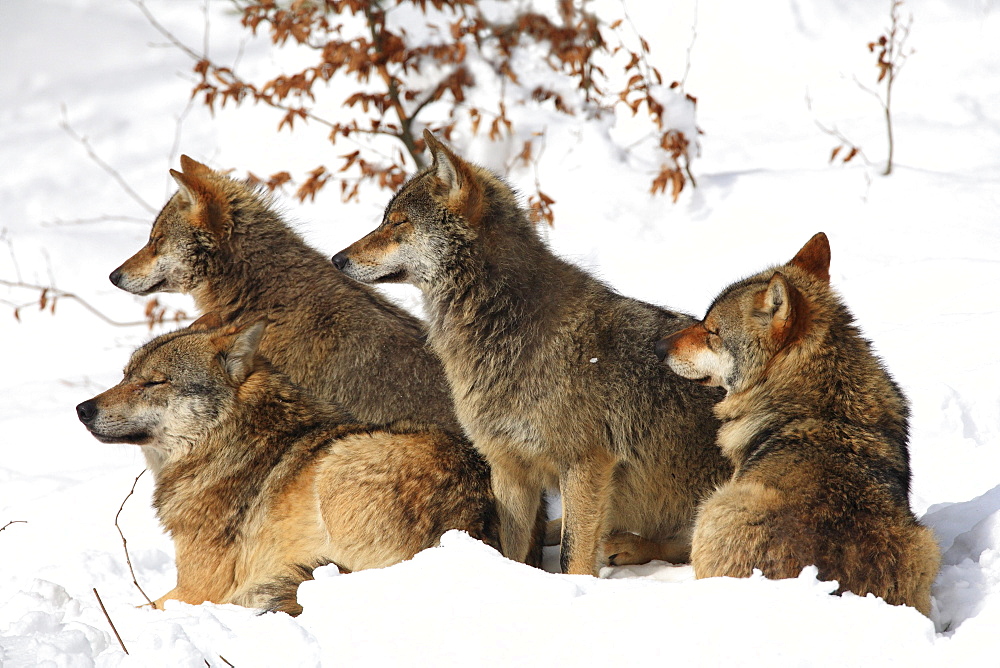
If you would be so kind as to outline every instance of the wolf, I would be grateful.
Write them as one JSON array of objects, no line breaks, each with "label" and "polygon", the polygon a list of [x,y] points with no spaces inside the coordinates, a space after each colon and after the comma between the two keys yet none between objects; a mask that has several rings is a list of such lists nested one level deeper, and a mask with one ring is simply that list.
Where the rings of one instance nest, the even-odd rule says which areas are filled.
[{"label": "wolf", "polygon": [[379,423],[407,420],[436,424],[453,431],[459,430],[441,364],[426,346],[426,335],[422,323],[369,287],[347,279],[285,223],[268,194],[244,181],[232,179],[184,155],[180,158],[182,171],[169,170],[178,188],[154,221],[148,243],[109,275],[113,285],[139,296],[157,292],[189,293],[201,313],[214,312],[227,324],[244,325],[266,318],[269,322],[261,349],[274,365],[319,398],[336,402],[362,422]]},{"label": "wolf", "polygon": [[693,537],[692,564],[697,578],[719,576],[748,577],[755,568],[771,579],[796,577],[804,566],[816,565],[821,579],[838,581],[840,591],[877,595],[890,604],[912,606],[927,616],[931,608],[931,587],[941,560],[933,532],[919,523],[909,507],[908,406],[906,398],[855,326],[853,316],[830,286],[830,247],[826,234],[818,233],[785,265],[773,267],[723,289],[701,321],[657,343],[657,353],[677,375],[727,391],[715,411],[721,422],[717,444],[736,469],[733,477],[704,502],[698,513]]},{"label": "wolf", "polygon": [[596,574],[601,564],[639,563],[655,558],[679,563],[688,559],[695,508],[700,501],[733,471],[713,445],[718,424],[711,410],[720,392],[688,384],[658,364],[652,342],[691,325],[695,318],[623,296],[549,250],[509,186],[491,172],[468,163],[426,131],[424,137],[434,163],[411,178],[389,202],[380,227],[333,257],[334,264],[349,276],[365,282],[408,282],[421,289],[428,320],[428,343],[443,361],[461,425],[491,465],[493,489],[498,503],[503,554],[523,562],[530,543],[530,528],[542,488],[559,486],[563,503],[560,566],[567,573]]},{"label": "wolf", "polygon": [[120,384],[76,406],[79,419],[100,442],[140,444],[155,479],[153,506],[176,547],[177,586],[153,603],[162,610],[165,601],[229,603],[297,614],[295,589],[319,564],[336,563],[344,572],[392,565],[436,544],[444,531],[458,528],[499,549],[498,521],[487,462],[467,441],[438,427],[402,422],[381,426],[362,424],[334,404],[316,399],[274,368],[259,351],[266,336],[264,323],[215,329],[196,323],[192,327],[159,336],[133,353]]}]

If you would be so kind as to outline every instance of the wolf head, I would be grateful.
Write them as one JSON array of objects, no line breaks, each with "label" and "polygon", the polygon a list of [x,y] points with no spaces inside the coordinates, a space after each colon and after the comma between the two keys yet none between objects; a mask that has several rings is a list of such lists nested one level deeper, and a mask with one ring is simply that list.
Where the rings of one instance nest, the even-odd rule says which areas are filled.
[{"label": "wolf head", "polygon": [[706,385],[721,386],[731,393],[742,391],[764,376],[768,364],[780,351],[793,344],[808,331],[812,315],[807,295],[829,284],[830,247],[826,234],[818,233],[810,239],[789,263],[763,272],[729,286],[716,298],[703,320],[656,343],[656,353],[675,373]]},{"label": "wolf head", "polygon": [[170,174],[180,187],[163,208],[155,220],[147,244],[109,275],[111,282],[119,288],[138,295],[145,295],[157,292],[172,292],[191,293],[203,283],[217,248],[228,239],[232,230],[231,210],[234,193],[247,188],[244,184],[229,178],[186,156],[181,156],[181,173],[170,169]]},{"label": "wolf head", "polygon": [[350,277],[367,283],[402,282],[423,286],[434,281],[440,269],[479,237],[488,236],[491,226],[503,224],[533,231],[517,204],[515,195],[505,183],[487,170],[467,162],[438,140],[428,131],[424,131],[424,139],[433,159],[432,165],[412,177],[389,202],[379,227],[333,257],[333,263]]},{"label": "wolf head", "polygon": [[78,418],[97,439],[106,443],[131,443],[146,447],[148,461],[162,463],[177,454],[185,452],[219,423],[236,400],[236,394],[255,367],[258,347],[265,325],[258,323],[239,329],[233,327],[214,329],[218,322],[209,314],[186,329],[159,336],[137,350],[125,368],[123,380],[117,385],[76,407]]}]

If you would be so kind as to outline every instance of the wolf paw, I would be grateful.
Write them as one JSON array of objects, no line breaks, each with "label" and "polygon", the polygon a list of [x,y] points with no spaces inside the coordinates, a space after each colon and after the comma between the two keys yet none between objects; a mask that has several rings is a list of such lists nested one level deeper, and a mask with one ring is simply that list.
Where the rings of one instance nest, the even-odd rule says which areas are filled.
[{"label": "wolf paw", "polygon": [[650,558],[643,559],[642,555],[644,539],[637,535],[627,532],[617,532],[609,535],[604,542],[604,554],[608,555],[605,560],[607,565],[614,566],[620,566],[644,563]]}]

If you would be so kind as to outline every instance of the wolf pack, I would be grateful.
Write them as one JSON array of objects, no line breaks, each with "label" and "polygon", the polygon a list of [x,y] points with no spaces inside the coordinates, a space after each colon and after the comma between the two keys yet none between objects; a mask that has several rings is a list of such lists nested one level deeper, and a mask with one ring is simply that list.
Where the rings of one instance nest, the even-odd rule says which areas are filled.
[{"label": "wolf pack", "polygon": [[[627,297],[552,252],[504,179],[460,157],[428,131],[423,134],[433,164],[415,174],[390,200],[378,228],[330,258],[308,245],[284,220],[266,190],[181,156],[176,191],[156,218],[146,245],[109,275],[113,284],[132,294],[189,293],[202,316],[185,328],[158,336],[132,353],[119,384],[75,407],[80,420],[99,442],[138,444],[155,479],[153,505],[176,550],[177,587],[153,602],[228,603],[298,614],[297,588],[319,566],[333,564],[343,572],[389,566],[437,544],[444,531],[460,529],[514,560],[541,568],[544,547],[557,544],[564,573],[597,575],[602,567],[660,561],[692,564],[695,577],[793,578],[814,564],[821,579],[837,581],[840,593],[869,594],[928,613],[941,555],[932,532],[920,524],[909,507],[908,403],[830,284],[830,244],[823,232],[811,237],[792,259],[725,287],[701,319]],[[392,303],[371,284],[408,282],[423,294],[424,322]],[[545,494],[559,492],[563,516],[550,520]]]}]

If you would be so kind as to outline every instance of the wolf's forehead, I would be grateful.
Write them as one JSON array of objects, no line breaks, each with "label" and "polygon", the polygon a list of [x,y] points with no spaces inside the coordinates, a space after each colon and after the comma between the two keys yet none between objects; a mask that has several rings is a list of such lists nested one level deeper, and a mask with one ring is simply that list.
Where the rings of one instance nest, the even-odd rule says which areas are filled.
[{"label": "wolf's forehead", "polygon": [[417,173],[401,186],[399,190],[395,193],[386,206],[383,218],[385,221],[396,206],[405,203],[426,178],[432,174],[431,168],[427,168]]},{"label": "wolf's forehead", "polygon": [[195,345],[192,339],[193,333],[182,330],[155,338],[135,351],[125,368],[124,372],[126,376],[139,373],[151,367],[177,366],[182,365],[189,366],[201,350],[201,346]]},{"label": "wolf's forehead", "polygon": [[713,301],[706,313],[706,319],[711,315],[719,315],[723,312],[729,312],[738,308],[740,301],[749,293],[766,288],[769,279],[764,278],[763,273],[734,283],[725,288]]}]

